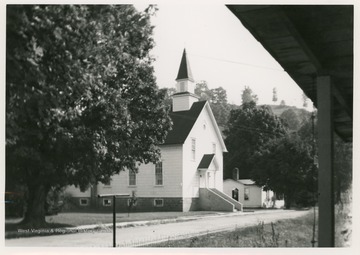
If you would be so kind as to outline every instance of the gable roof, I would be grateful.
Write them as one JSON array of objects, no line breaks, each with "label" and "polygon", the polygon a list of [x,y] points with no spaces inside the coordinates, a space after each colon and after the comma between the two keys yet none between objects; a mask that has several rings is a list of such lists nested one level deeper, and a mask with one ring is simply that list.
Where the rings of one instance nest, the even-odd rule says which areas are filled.
[{"label": "gable roof", "polygon": [[164,143],[165,145],[172,144],[180,144],[184,143],[186,139],[197,119],[205,105],[206,101],[193,102],[191,109],[187,111],[182,111],[172,112],[169,114],[172,120],[173,124],[172,130],[168,134],[166,138]]},{"label": "gable roof", "polygon": [[184,49],[180,65],[178,73],[176,80],[184,79],[188,79],[193,82],[194,80],[190,67],[188,60],[186,56],[186,50]]},{"label": "gable roof", "polygon": [[202,158],[202,159],[199,164],[198,169],[208,169],[215,155],[216,154],[204,154]]},{"label": "gable roof", "polygon": [[171,112],[169,115],[172,120],[173,124],[172,129],[168,134],[163,145],[182,144],[184,143],[192,129],[195,123],[203,109],[206,108],[208,112],[216,134],[219,139],[220,144],[223,152],[227,152],[227,150],[221,134],[221,132],[217,124],[208,101],[199,101],[193,103],[191,108],[187,111],[183,111]]}]

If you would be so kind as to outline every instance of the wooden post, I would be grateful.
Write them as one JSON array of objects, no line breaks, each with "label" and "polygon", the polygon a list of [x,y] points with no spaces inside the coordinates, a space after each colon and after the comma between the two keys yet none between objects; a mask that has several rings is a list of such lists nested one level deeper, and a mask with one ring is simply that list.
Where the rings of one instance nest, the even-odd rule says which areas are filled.
[{"label": "wooden post", "polygon": [[131,195],[127,194],[98,194],[98,198],[108,197],[108,198],[112,197],[113,213],[113,247],[116,247],[116,197],[128,197]]},{"label": "wooden post", "polygon": [[333,136],[332,113],[332,96],[331,81],[329,76],[319,76],[317,79],[317,96],[318,118],[318,150],[319,162],[318,185],[319,194],[318,203],[319,209],[318,232],[318,243],[319,247],[334,247],[334,238],[335,234],[334,229],[334,202],[333,171]]},{"label": "wooden post", "polygon": [[116,247],[116,197],[114,194],[112,201],[113,199],[113,247]]}]

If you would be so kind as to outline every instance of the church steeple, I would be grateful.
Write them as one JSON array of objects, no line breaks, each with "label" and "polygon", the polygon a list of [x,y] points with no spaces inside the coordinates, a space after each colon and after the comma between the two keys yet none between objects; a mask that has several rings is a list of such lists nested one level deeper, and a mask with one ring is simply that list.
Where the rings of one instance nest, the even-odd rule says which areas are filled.
[{"label": "church steeple", "polygon": [[184,49],[178,73],[176,80],[176,92],[173,96],[173,112],[180,111],[184,111],[189,110],[194,102],[198,101],[198,96],[194,95],[195,85],[193,76],[190,67],[186,52],[186,50]]},{"label": "church steeple", "polygon": [[184,49],[180,65],[178,73],[176,80],[188,79],[189,81],[194,82],[194,81],[190,67],[190,65],[187,58],[186,53],[186,49]]}]

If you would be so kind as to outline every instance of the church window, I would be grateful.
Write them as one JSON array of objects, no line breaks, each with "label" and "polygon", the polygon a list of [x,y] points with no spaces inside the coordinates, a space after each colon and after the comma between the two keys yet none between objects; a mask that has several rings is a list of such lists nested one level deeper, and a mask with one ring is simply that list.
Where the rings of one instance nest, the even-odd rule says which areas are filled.
[{"label": "church window", "polygon": [[197,139],[193,138],[191,140],[191,158],[194,162],[195,161],[196,153],[196,140]]},{"label": "church window", "polygon": [[158,162],[155,166],[155,185],[159,185],[157,186],[163,185],[163,169],[162,162]]},{"label": "church window", "polygon": [[132,170],[129,170],[129,186],[135,186],[136,184],[136,172]]}]

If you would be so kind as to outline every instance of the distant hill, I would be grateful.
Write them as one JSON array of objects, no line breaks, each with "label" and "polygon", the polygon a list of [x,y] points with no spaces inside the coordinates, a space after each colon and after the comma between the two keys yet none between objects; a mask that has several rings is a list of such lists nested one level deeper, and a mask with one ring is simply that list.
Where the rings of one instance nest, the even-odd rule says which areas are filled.
[{"label": "distant hill", "polygon": [[288,123],[290,129],[293,130],[298,130],[304,122],[309,120],[312,113],[302,108],[298,108],[294,106],[280,105],[266,105],[270,107],[275,115],[282,118],[283,119]]},{"label": "distant hill", "polygon": [[266,105],[270,107],[275,115],[280,117],[283,112],[289,109],[292,109],[297,112],[298,111],[300,111],[304,109],[300,109],[294,106],[280,105]]}]

